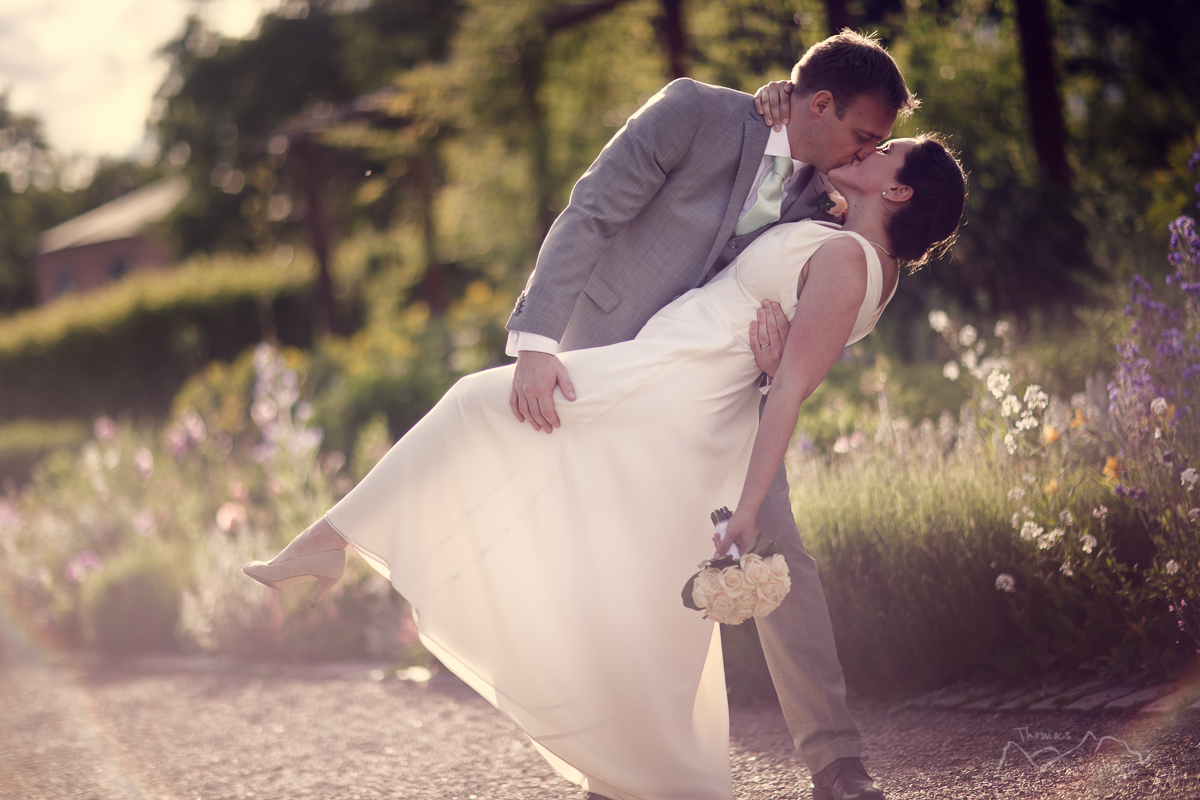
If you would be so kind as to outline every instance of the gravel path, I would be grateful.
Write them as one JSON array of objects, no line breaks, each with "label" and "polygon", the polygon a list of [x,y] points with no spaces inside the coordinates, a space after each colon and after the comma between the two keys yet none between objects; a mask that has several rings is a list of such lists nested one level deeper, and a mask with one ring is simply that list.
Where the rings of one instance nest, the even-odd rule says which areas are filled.
[{"label": "gravel path", "polygon": [[[111,800],[216,800],[220,798],[285,798],[289,800],[546,798],[581,800],[583,793],[557,778],[505,717],[451,676],[439,675],[424,686],[372,673],[370,664],[342,664],[300,668],[258,668],[184,659],[108,664],[53,660],[12,642],[0,650],[0,798]],[[868,748],[868,767],[894,800],[969,798],[1049,798],[1197,800],[1200,796],[1200,714],[1189,712],[1172,717],[1035,714],[980,715],[927,709],[890,712],[880,705],[854,706]],[[777,706],[734,706],[731,717],[735,795],[741,800],[809,798],[807,772],[795,759]],[[1064,757],[1034,751],[1054,745]]]}]

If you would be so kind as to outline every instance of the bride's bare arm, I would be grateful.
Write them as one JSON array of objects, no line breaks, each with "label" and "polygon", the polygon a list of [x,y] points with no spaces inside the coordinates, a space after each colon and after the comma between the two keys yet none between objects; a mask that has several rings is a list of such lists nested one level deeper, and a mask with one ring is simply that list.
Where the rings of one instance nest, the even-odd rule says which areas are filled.
[{"label": "bride's bare arm", "polygon": [[852,332],[867,288],[866,257],[860,245],[849,237],[838,237],[821,246],[810,259],[808,277],[800,297],[784,350],[783,359],[767,400],[753,446],[748,472],[741,496],[718,552],[723,554],[735,540],[744,549],[752,544],[758,512],[781,462],[795,428],[801,403],[811,395],[836,362]]}]

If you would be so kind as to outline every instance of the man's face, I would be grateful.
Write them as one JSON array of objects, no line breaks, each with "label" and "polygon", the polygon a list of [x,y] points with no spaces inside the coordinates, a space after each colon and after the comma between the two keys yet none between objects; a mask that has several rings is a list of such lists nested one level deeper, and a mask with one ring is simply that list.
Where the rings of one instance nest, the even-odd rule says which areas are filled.
[{"label": "man's face", "polygon": [[[830,93],[822,90],[807,98],[807,106],[793,110],[793,118],[797,111],[808,115],[808,134],[804,142],[792,141],[792,152],[802,160],[823,172],[854,162],[872,153],[882,140],[888,137],[897,115],[896,110],[889,107],[874,95],[861,95],[845,109],[842,118],[837,118],[837,105]],[[797,134],[804,130],[797,125]],[[789,127],[789,139],[793,132]]]}]

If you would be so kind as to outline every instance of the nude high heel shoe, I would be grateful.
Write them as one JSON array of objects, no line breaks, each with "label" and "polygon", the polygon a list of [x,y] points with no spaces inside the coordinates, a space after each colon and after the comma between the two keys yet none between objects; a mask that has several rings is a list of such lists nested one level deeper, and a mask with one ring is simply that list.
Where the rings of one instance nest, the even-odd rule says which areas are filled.
[{"label": "nude high heel shoe", "polygon": [[294,584],[313,579],[317,582],[316,591],[310,607],[315,607],[331,587],[336,584],[343,574],[346,560],[346,552],[339,549],[299,556],[277,564],[273,562],[252,561],[241,567],[244,573],[262,583],[277,590],[283,590]]}]

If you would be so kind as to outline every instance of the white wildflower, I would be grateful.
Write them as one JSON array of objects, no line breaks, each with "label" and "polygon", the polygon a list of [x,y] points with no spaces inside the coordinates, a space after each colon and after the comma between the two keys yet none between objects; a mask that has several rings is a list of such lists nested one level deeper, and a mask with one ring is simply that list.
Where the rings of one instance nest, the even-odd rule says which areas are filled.
[{"label": "white wildflower", "polygon": [[946,363],[943,369],[943,374],[945,378],[956,382],[960,376],[960,369],[958,363],[954,361],[951,361]]},{"label": "white wildflower", "polygon": [[1172,575],[1176,574],[1179,570],[1179,564],[1174,560],[1169,560],[1164,566],[1165,570],[1168,575]]},{"label": "white wildflower", "polygon": [[840,436],[835,442],[833,449],[834,453],[843,454],[848,453],[851,448],[849,436]]},{"label": "white wildflower", "polygon": [[1103,519],[1107,515],[1108,511],[1107,506],[1101,505],[1093,510],[1093,517],[1099,519]]},{"label": "white wildflower", "polygon": [[1181,473],[1181,485],[1186,486],[1189,492],[1193,488],[1200,479],[1200,475],[1195,468],[1188,468]]},{"label": "white wildflower", "polygon": [[1066,526],[1070,526],[1074,524],[1075,520],[1070,510],[1065,508],[1060,514],[1060,519],[1063,520]]},{"label": "white wildflower", "polygon": [[1191,521],[1194,522],[1200,521],[1200,508],[1193,508],[1188,511],[1188,516]]},{"label": "white wildflower", "polygon": [[996,590],[1012,593],[1015,593],[1015,581],[1012,575],[1006,573],[1002,573],[997,576],[995,583]]},{"label": "white wildflower", "polygon": [[959,333],[959,342],[964,347],[971,347],[976,341],[978,337],[976,329],[972,326],[968,324],[963,326]]},{"label": "white wildflower", "polygon": [[1064,562],[1060,567],[1060,571],[1064,576],[1069,578],[1074,576],[1074,572],[1068,563]]},{"label": "white wildflower", "polygon": [[1080,537],[1081,547],[1084,553],[1090,554],[1098,544],[1098,540],[1093,536],[1089,534],[1085,534]]},{"label": "white wildflower", "polygon": [[1011,519],[1012,524],[1013,528],[1019,530],[1021,526],[1022,521],[1020,513],[1014,513]]},{"label": "white wildflower", "polygon": [[1008,389],[1010,384],[1010,376],[1006,373],[995,371],[988,376],[986,383],[987,388],[997,400],[1000,400]]},{"label": "white wildflower", "polygon": [[969,371],[974,372],[978,363],[977,354],[973,351],[966,351],[962,357],[963,366]]},{"label": "white wildflower", "polygon": [[1168,404],[1165,398],[1160,396],[1153,399],[1150,404],[1150,408],[1152,413],[1160,415],[1165,413],[1168,407]]},{"label": "white wildflower", "polygon": [[1004,417],[1012,417],[1019,413],[1022,409],[1021,402],[1015,395],[1009,394],[1004,397],[1001,403],[1001,412]]},{"label": "white wildflower", "polygon": [[1039,385],[1034,384],[1027,387],[1024,396],[1025,403],[1031,408],[1038,410],[1046,408],[1049,403],[1049,398]]},{"label": "white wildflower", "polygon": [[1006,338],[1010,332],[1010,323],[1000,319],[996,324],[994,328],[994,335],[1001,338]]},{"label": "white wildflower", "polygon": [[1009,500],[1016,500],[1020,499],[1024,497],[1025,493],[1024,489],[1019,487],[1015,487],[1009,491],[1007,496]]},{"label": "white wildflower", "polygon": [[1037,419],[1027,410],[1022,417],[1015,422],[1015,426],[1018,431],[1026,431],[1037,427],[1038,423]]},{"label": "white wildflower", "polygon": [[1060,528],[1056,528],[1038,537],[1037,545],[1039,549],[1047,549],[1062,538],[1064,531]]},{"label": "white wildflower", "polygon": [[1030,520],[1027,520],[1023,525],[1019,533],[1021,540],[1030,541],[1036,539],[1042,535],[1045,529]]},{"label": "white wildflower", "polygon": [[1004,442],[1010,455],[1015,453],[1017,449],[1017,444],[1015,436],[1012,432],[1007,432],[1004,438]]},{"label": "white wildflower", "polygon": [[1022,480],[1028,485],[1034,485],[1037,481],[1037,477],[1030,473],[1026,473],[1022,476]]},{"label": "white wildflower", "polygon": [[1032,511],[1029,506],[1025,506],[1022,510],[1023,513],[1026,518],[1032,518],[1034,515]]},{"label": "white wildflower", "polygon": [[939,333],[944,333],[950,326],[950,320],[946,312],[939,310],[932,310],[929,314],[929,323],[932,329]]}]

